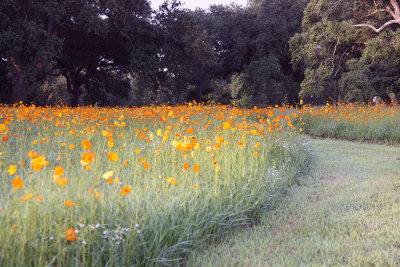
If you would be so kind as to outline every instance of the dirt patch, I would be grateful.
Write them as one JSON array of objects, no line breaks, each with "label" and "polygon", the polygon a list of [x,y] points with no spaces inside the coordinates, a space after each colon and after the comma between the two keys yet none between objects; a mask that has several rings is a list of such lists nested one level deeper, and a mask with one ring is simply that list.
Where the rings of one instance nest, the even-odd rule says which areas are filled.
[{"label": "dirt patch", "polygon": [[322,184],[327,185],[342,184],[349,180],[345,176],[335,175],[330,175],[328,176],[324,176],[321,180]]},{"label": "dirt patch", "polygon": [[281,236],[287,236],[294,232],[294,231],[297,227],[299,223],[298,219],[291,216],[289,217],[288,217],[285,223],[272,227],[269,232],[274,236],[278,235]]},{"label": "dirt patch", "polygon": [[315,196],[308,196],[307,198],[313,205],[318,204],[322,201],[322,197],[318,195],[313,195]]}]

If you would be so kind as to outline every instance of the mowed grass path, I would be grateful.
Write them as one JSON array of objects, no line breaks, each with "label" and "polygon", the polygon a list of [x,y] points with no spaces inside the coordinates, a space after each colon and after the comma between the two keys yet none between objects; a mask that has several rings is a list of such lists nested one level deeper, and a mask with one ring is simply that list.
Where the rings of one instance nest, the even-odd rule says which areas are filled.
[{"label": "mowed grass path", "polygon": [[199,252],[188,262],[188,266],[326,266],[337,265],[360,266],[400,266],[400,148],[381,145],[375,145],[333,140],[306,139],[312,149],[313,159],[311,174],[302,180],[300,185],[292,187],[287,196],[277,209],[268,212],[258,225],[246,230],[241,231],[229,238],[222,244],[211,246],[205,251]]}]

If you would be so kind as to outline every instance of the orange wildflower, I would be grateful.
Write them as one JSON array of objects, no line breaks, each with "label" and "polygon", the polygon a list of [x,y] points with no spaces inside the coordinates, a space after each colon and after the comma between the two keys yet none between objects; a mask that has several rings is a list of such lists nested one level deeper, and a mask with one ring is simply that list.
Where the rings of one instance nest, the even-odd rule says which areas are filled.
[{"label": "orange wildflower", "polygon": [[70,242],[72,242],[77,239],[76,232],[74,228],[69,228],[66,232],[66,240]]},{"label": "orange wildflower", "polygon": [[141,138],[139,139],[145,139],[146,138],[146,134],[145,133],[141,133],[139,137]]},{"label": "orange wildflower", "polygon": [[49,162],[47,161],[45,161],[45,157],[43,156],[39,156],[35,158],[32,161],[32,167],[34,171],[40,171],[44,166],[49,164]]},{"label": "orange wildflower", "polygon": [[30,158],[34,158],[39,156],[36,152],[30,151],[27,153],[27,156]]},{"label": "orange wildflower", "polygon": [[108,159],[111,161],[117,161],[118,160],[118,156],[117,153],[114,152],[110,152],[108,155]]},{"label": "orange wildflower", "polygon": [[66,200],[68,201],[64,202],[64,205],[69,207],[72,206],[76,205],[76,203],[74,203],[70,200]]},{"label": "orange wildflower", "polygon": [[38,203],[41,203],[43,201],[43,197],[41,194],[35,197],[35,198]]},{"label": "orange wildflower", "polygon": [[144,170],[145,170],[149,169],[150,165],[146,162],[144,164]]},{"label": "orange wildflower", "polygon": [[64,174],[64,168],[59,166],[58,166],[56,167],[55,167],[54,171],[54,175],[59,176],[65,175]]},{"label": "orange wildflower", "polygon": [[127,186],[129,185],[125,186],[121,189],[121,193],[124,197],[125,196],[132,192],[131,186]]},{"label": "orange wildflower", "polygon": [[80,162],[82,166],[86,166],[90,163],[94,161],[95,157],[95,155],[96,153],[87,152],[83,154],[81,162]]},{"label": "orange wildflower", "polygon": [[21,204],[22,203],[32,198],[33,194],[28,194],[30,195],[26,195],[22,196],[22,198],[20,200]]},{"label": "orange wildflower", "polygon": [[111,132],[102,130],[102,135],[109,138],[113,137],[113,134]]},{"label": "orange wildflower", "polygon": [[184,170],[187,170],[189,167],[189,163],[185,162],[183,165]]},{"label": "orange wildflower", "polygon": [[167,182],[171,184],[172,183],[175,185],[177,185],[177,181],[173,178],[172,177],[168,177],[166,180]]},{"label": "orange wildflower", "polygon": [[89,150],[93,147],[92,146],[89,140],[83,140],[82,142],[82,146],[85,150]]},{"label": "orange wildflower", "polygon": [[68,178],[59,178],[54,181],[57,183],[62,187],[64,187],[68,184],[69,180]]},{"label": "orange wildflower", "polygon": [[196,163],[193,167],[194,172],[198,173],[200,169],[199,165],[197,164]]},{"label": "orange wildflower", "polygon": [[24,184],[22,179],[19,176],[15,177],[12,181],[12,185],[13,183],[14,188],[19,189],[24,185],[22,184]]},{"label": "orange wildflower", "polygon": [[227,130],[228,129],[232,126],[231,125],[229,122],[224,122],[222,125],[223,129]]},{"label": "orange wildflower", "polygon": [[112,137],[111,137],[109,138],[108,139],[107,146],[110,147],[114,147],[114,141]]},{"label": "orange wildflower", "polygon": [[193,134],[195,132],[193,128],[191,127],[186,130],[187,134]]}]

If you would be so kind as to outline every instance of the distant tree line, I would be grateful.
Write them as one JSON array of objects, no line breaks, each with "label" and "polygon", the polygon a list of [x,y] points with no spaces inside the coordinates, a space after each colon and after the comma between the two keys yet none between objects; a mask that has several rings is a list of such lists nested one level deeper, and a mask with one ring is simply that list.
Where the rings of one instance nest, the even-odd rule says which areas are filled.
[{"label": "distant tree line", "polygon": [[198,9],[194,11],[184,9],[178,1],[166,1],[156,10],[152,10],[148,0],[2,0],[0,4],[0,103],[26,102],[41,105],[54,104],[111,106],[118,105],[146,105],[154,102],[175,104],[190,101],[213,101],[226,104],[235,103],[244,106],[265,106],[285,103],[296,104],[301,99],[311,98],[323,102],[329,99],[344,101],[367,101],[376,94],[384,99],[394,98],[400,94],[400,9],[397,0],[249,0],[247,7],[215,5],[206,10]]}]

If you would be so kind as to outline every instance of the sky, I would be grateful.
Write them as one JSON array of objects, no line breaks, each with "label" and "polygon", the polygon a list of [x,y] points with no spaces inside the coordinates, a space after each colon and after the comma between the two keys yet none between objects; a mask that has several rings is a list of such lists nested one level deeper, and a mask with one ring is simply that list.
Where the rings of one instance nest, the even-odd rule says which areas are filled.
[{"label": "sky", "polygon": [[[203,0],[199,1],[193,0],[181,0],[182,3],[184,8],[189,8],[187,9],[195,10],[197,6],[203,9],[207,9],[210,5],[215,4],[219,4],[228,5],[232,3],[239,5],[246,6],[247,2],[247,0]],[[157,10],[159,6],[160,5],[165,1],[163,0],[151,0],[151,5],[153,9]]]}]

